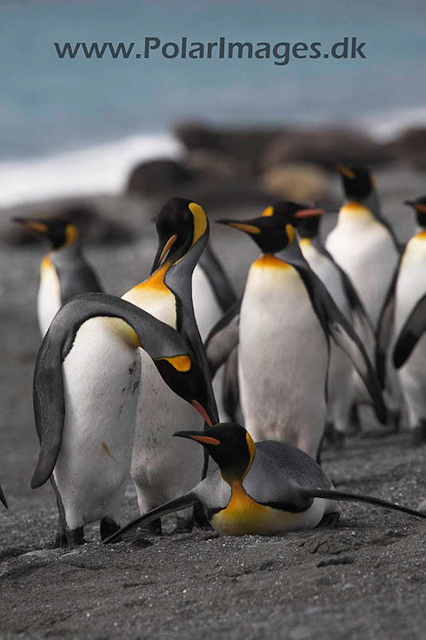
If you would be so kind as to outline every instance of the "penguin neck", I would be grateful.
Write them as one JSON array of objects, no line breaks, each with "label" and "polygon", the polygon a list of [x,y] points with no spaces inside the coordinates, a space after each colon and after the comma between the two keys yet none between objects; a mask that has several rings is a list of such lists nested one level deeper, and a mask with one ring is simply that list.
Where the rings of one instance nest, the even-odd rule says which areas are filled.
[{"label": "penguin neck", "polygon": [[418,234],[420,232],[426,231],[426,212],[423,212],[416,210],[417,230]]},{"label": "penguin neck", "polygon": [[292,264],[301,260],[304,261],[304,259],[300,248],[297,239],[295,239],[287,245],[284,249],[280,251],[278,255],[279,259],[287,263]]},{"label": "penguin neck", "polygon": [[250,452],[250,458],[248,464],[239,465],[237,464],[228,467],[220,467],[220,472],[222,479],[226,482],[233,488],[233,487],[242,485],[242,483],[250,468],[253,462],[255,456],[256,450],[254,443],[253,444],[253,448]]}]

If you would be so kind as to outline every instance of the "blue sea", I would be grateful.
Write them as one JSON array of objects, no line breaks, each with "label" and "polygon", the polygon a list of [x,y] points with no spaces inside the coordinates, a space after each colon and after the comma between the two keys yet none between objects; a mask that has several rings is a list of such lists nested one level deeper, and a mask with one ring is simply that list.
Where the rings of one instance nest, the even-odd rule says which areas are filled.
[{"label": "blue sea", "polygon": [[[176,157],[184,152],[172,133],[173,124],[194,119],[218,126],[346,125],[366,130],[377,138],[388,139],[407,126],[426,123],[426,86],[423,78],[426,65],[426,5],[423,0],[359,0],[298,0],[260,2],[183,0],[176,2],[162,0],[70,1],[0,0],[0,52],[1,84],[0,121],[0,205],[74,193],[115,192],[120,189],[133,162],[158,155]],[[163,57],[160,49],[167,41],[179,45],[184,37],[190,42],[243,42],[276,44],[321,42],[324,52],[347,37],[364,43],[365,59],[291,58],[287,65],[275,64],[273,57],[246,59]],[[136,43],[128,60],[105,55],[103,59],[59,59],[54,43],[60,43]],[[158,38],[161,44],[147,59],[143,57],[145,38]],[[173,44],[165,52],[174,52]]]}]

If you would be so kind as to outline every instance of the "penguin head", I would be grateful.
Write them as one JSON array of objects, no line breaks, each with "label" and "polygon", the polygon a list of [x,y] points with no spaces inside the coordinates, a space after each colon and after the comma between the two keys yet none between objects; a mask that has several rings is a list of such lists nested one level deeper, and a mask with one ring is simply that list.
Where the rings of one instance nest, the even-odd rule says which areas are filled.
[{"label": "penguin head", "polygon": [[216,222],[227,225],[249,234],[259,247],[263,253],[275,253],[284,249],[294,241],[296,235],[294,227],[297,227],[300,221],[308,216],[316,216],[323,213],[322,209],[312,208],[308,208],[302,205],[292,202],[281,201],[269,206],[265,209],[260,217],[248,220],[237,220],[221,219]]},{"label": "penguin head", "polygon": [[349,167],[339,164],[335,167],[342,176],[345,193],[348,198],[358,201],[364,200],[366,198],[374,191],[375,187],[374,180],[367,168],[361,166],[357,167],[353,166]]},{"label": "penguin head", "polygon": [[170,388],[176,393],[191,404],[200,414],[208,425],[211,426],[214,419],[214,410],[212,410],[208,394],[205,375],[195,360],[186,354],[172,357],[159,357],[155,358],[155,364],[161,375]]},{"label": "penguin head", "polygon": [[426,225],[426,196],[422,196],[414,200],[407,200],[403,203],[410,206],[415,210],[418,224],[425,229]]},{"label": "penguin head", "polygon": [[191,200],[180,198],[170,198],[161,209],[156,219],[156,227],[159,240],[158,248],[152,268],[151,274],[167,263],[168,267],[181,260],[201,239],[205,239],[202,248],[203,250],[208,237],[208,219],[202,207]]},{"label": "penguin head", "polygon": [[78,231],[74,224],[64,218],[57,218],[39,219],[15,217],[14,221],[24,225],[29,229],[36,232],[38,234],[47,238],[51,244],[52,249],[56,250],[68,245],[75,241],[78,237]]},{"label": "penguin head", "polygon": [[206,448],[208,452],[219,467],[223,478],[230,483],[235,480],[242,480],[247,473],[254,458],[256,449],[255,444],[250,435],[245,428],[238,424],[234,423],[219,423],[209,428],[202,432],[192,431],[184,431],[176,432],[173,436],[188,438],[200,443]]}]

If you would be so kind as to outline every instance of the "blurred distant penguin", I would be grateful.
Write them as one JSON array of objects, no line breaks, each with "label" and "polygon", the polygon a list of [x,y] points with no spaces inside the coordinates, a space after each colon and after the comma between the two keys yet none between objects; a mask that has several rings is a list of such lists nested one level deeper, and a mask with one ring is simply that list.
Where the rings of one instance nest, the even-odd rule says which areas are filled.
[{"label": "blurred distant penguin", "polygon": [[78,231],[75,225],[63,218],[34,219],[30,218],[14,218],[15,221],[24,225],[49,241],[52,248],[43,258],[40,271],[40,285],[38,295],[37,309],[40,332],[44,336],[53,318],[61,306],[78,294],[88,292],[101,292],[102,288],[94,271],[83,255]]},{"label": "blurred distant penguin", "polygon": [[[40,454],[31,484],[33,488],[41,486],[52,476],[60,517],[56,546],[84,544],[84,525],[99,520],[101,537],[106,538],[119,528],[119,514],[129,478],[137,405],[140,387],[140,346],[153,361],[157,372],[171,389],[195,407],[210,424],[216,417],[210,406],[209,383],[202,370],[192,358],[176,330],[124,300],[101,293],[87,293],[75,297],[61,308],[53,320],[39,350],[34,375],[34,409],[36,425],[40,441]],[[162,419],[152,415],[153,421]]]},{"label": "blurred distant penguin", "polygon": [[[182,198],[172,198],[162,208],[156,220],[158,239],[158,249],[149,278],[126,293],[123,298],[169,325],[178,332],[192,357],[208,379],[209,402],[215,423],[218,419],[217,411],[204,349],[195,318],[192,297],[192,273],[208,241],[209,228],[206,214],[197,203]],[[154,366],[146,354],[141,351],[142,367],[141,390],[132,459],[131,475],[135,484],[141,514],[187,490],[205,475],[207,461],[202,451],[195,454],[188,442],[172,440],[171,436],[179,423],[199,429],[203,429],[203,421],[197,413],[171,390],[158,376]],[[178,524],[179,528],[187,529],[192,526],[192,510],[185,513]],[[156,530],[160,532],[160,523],[155,523]]]},{"label": "blurred distant penguin", "polygon": [[[322,214],[322,210],[307,209],[291,202],[280,202],[265,209],[261,217],[250,220],[225,220],[217,221],[249,234],[263,254],[251,265],[239,313],[237,308],[226,316],[212,331],[205,346],[212,373],[238,343],[239,355],[239,379],[241,402],[246,428],[255,440],[273,438],[298,447],[313,457],[318,456],[325,425],[330,338],[346,351],[368,386],[376,404],[379,417],[383,420],[385,411],[379,386],[372,366],[358,337],[335,303],[323,284],[310,268],[299,248],[294,227],[306,215]],[[280,257],[273,255],[280,251]]]},{"label": "blurred distant penguin", "polygon": [[270,440],[255,443],[248,432],[241,425],[227,423],[215,425],[204,432],[185,431],[177,432],[175,436],[192,440],[206,448],[219,468],[189,492],[132,521],[104,542],[106,543],[140,537],[142,533],[136,530],[154,519],[197,504],[202,506],[213,528],[220,534],[237,536],[246,535],[267,535],[282,534],[290,531],[314,528],[318,526],[333,526],[337,523],[340,512],[339,500],[363,502],[399,511],[422,518],[426,515],[416,510],[377,498],[335,490],[332,483],[315,461],[305,453],[290,445]]},{"label": "blurred distant penguin", "polygon": [[[319,235],[319,231],[321,216],[315,215],[301,219],[297,225],[297,232],[299,239],[299,245],[303,255],[312,270],[320,279],[326,287],[337,306],[349,322],[351,322],[356,332],[361,339],[369,356],[374,360],[375,354],[375,333],[370,320],[348,276],[337,264],[324,246]],[[350,360],[343,350],[332,342],[331,347],[328,380],[328,412],[326,432],[331,444],[341,446],[343,434],[351,432],[350,415],[354,391],[353,386],[353,366]]]},{"label": "blurred distant penguin", "polygon": [[[379,329],[379,340],[380,356],[379,361],[383,368],[387,347],[386,340],[391,341],[393,335],[398,336],[416,304],[426,294],[426,195],[414,200],[408,200],[405,204],[412,206],[416,214],[417,224],[416,232],[406,245],[403,252],[390,289],[388,294]],[[409,424],[412,431],[412,441],[415,446],[426,442],[426,336],[422,336],[418,341],[415,349],[405,364],[399,370],[398,374],[401,387],[408,413]],[[391,329],[387,328],[388,323]]]},{"label": "blurred distant penguin", "polygon": [[[342,176],[344,188],[347,200],[340,210],[336,226],[327,237],[326,248],[340,267],[346,272],[355,288],[372,322],[374,330],[377,331],[382,310],[400,255],[400,249],[392,229],[380,214],[379,201],[372,176],[365,167],[345,167],[338,164],[338,169]],[[392,396],[387,399],[391,410],[390,417],[396,427],[399,421],[399,404],[397,387],[390,371],[388,379]],[[361,404],[369,403],[364,386],[356,379],[356,394],[355,401]]]}]

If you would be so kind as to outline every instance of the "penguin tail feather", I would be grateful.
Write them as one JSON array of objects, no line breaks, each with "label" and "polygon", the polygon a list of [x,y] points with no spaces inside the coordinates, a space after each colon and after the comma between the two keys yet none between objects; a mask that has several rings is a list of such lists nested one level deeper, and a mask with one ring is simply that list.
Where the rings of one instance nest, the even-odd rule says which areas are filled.
[{"label": "penguin tail feather", "polygon": [[199,501],[197,497],[194,493],[190,492],[179,497],[151,510],[145,514],[133,520],[103,541],[104,544],[125,541],[132,541],[142,537],[143,532],[137,530],[137,528],[148,524],[155,519],[171,514],[190,507],[194,505]]},{"label": "penguin tail feather", "polygon": [[312,489],[302,489],[302,493],[303,497],[322,498],[333,500],[337,500],[359,502],[363,502],[386,508],[395,510],[415,516],[426,519],[426,514],[411,508],[395,503],[375,497],[349,493],[334,490]]}]

